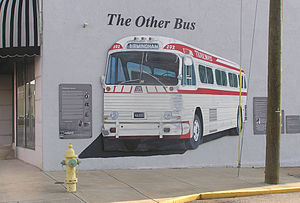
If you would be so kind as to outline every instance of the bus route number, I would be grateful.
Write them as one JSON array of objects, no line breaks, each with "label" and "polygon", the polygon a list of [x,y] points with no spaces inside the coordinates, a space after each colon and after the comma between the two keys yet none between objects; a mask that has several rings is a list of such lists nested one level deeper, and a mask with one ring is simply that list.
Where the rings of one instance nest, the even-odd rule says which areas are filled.
[{"label": "bus route number", "polygon": [[175,45],[167,45],[166,48],[167,49],[171,50],[175,50]]},{"label": "bus route number", "polygon": [[122,47],[118,44],[114,44],[116,45],[113,45],[113,49],[120,49]]}]

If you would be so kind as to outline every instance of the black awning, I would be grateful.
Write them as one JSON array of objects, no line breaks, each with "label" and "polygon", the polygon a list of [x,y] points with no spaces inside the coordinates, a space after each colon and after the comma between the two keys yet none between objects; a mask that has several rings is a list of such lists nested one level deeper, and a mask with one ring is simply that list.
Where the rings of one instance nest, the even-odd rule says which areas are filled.
[{"label": "black awning", "polygon": [[0,57],[28,56],[39,55],[40,53],[39,25],[39,0],[0,0]]}]

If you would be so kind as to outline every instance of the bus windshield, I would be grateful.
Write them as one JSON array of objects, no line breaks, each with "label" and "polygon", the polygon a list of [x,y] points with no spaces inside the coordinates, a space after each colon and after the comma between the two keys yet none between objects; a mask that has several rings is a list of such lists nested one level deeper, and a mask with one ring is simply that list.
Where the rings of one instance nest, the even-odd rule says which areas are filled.
[{"label": "bus windshield", "polygon": [[164,86],[177,85],[179,80],[177,79],[179,68],[179,58],[176,54],[163,52],[137,51],[130,51],[128,52],[120,52],[114,53],[110,55],[109,60],[106,77],[106,84],[111,85],[160,85]]}]

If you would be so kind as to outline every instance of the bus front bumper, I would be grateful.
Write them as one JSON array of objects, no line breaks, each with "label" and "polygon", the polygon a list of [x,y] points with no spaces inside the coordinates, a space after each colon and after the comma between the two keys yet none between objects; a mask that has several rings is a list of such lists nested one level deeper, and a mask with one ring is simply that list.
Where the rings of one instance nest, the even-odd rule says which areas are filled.
[{"label": "bus front bumper", "polygon": [[137,139],[158,138],[166,138],[185,139],[190,138],[190,125],[188,121],[184,122],[127,122],[118,121],[114,122],[104,122],[104,125],[102,129],[102,133],[104,138],[119,139]]}]

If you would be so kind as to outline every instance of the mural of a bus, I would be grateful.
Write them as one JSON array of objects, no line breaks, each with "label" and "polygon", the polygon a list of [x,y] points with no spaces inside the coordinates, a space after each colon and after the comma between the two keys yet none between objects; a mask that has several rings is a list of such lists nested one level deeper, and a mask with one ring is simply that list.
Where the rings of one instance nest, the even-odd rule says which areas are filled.
[{"label": "mural of a bus", "polygon": [[131,140],[152,139],[179,139],[185,142],[187,149],[196,149],[203,141],[204,137],[216,133],[230,129],[238,129],[238,124],[240,85],[241,84],[241,108],[242,122],[245,118],[246,100],[247,93],[245,72],[241,70],[241,83],[240,80],[240,66],[237,64],[177,40],[170,38],[158,36],[134,36],[121,39],[114,44],[108,52],[106,75],[102,77],[102,83],[104,90],[104,123],[102,129],[103,139]]}]

